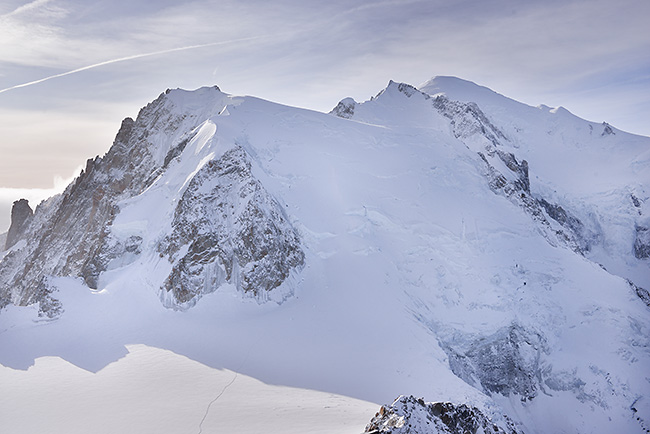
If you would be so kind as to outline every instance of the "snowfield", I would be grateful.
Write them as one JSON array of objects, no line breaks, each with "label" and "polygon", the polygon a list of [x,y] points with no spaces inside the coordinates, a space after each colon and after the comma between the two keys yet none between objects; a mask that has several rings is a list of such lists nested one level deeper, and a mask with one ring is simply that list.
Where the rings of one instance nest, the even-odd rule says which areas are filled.
[{"label": "snowfield", "polygon": [[[96,289],[84,273],[50,273],[47,281],[63,311],[48,316],[35,304],[23,307],[15,286],[4,289],[13,302],[0,312],[0,431],[13,433],[56,432],[178,432],[360,433],[380,407],[402,394],[475,407],[502,426],[508,418],[524,433],[643,433],[650,427],[650,314],[641,296],[650,286],[650,259],[634,253],[650,223],[650,138],[631,135],[610,126],[581,120],[563,109],[531,108],[464,80],[441,76],[418,88],[392,82],[372,100],[360,104],[346,98],[330,115],[293,108],[253,98],[229,96],[216,88],[169,91],[158,99],[150,118],[136,120],[133,132],[146,123],[151,169],[145,189],[120,192],[105,240],[110,249],[98,251]],[[28,256],[48,211],[37,211],[24,239],[2,254],[5,262]],[[273,228],[289,241],[254,258],[260,237],[247,252],[248,235],[258,227]],[[277,275],[269,291],[246,291],[258,267],[270,267]],[[57,244],[48,254],[43,270],[66,270],[55,264],[70,249]],[[115,179],[127,178],[144,165],[109,167]],[[197,291],[179,294],[166,289],[172,276]],[[196,238],[219,239],[219,250],[197,250]],[[220,170],[221,178],[201,181],[212,165]],[[207,223],[201,207],[221,210]],[[291,244],[294,231],[301,245]]]},{"label": "snowfield", "polygon": [[286,433],[362,433],[369,414],[374,414],[378,405],[334,394],[267,384],[230,370],[211,368],[169,351],[143,345],[127,346],[128,355],[108,365],[96,373],[90,373],[69,363],[58,357],[41,357],[26,371],[5,368],[0,371],[0,381],[3,387],[0,429],[7,433],[115,433],[126,432],[149,433],[214,433],[218,432],[241,433],[279,432]]}]

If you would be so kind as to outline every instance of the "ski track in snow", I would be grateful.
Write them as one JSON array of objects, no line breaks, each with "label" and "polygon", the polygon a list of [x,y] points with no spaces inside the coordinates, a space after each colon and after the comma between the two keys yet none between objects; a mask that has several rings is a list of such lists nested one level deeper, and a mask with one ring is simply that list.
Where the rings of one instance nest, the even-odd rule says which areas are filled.
[{"label": "ski track in snow", "polygon": [[198,434],[202,434],[203,429],[203,425],[210,412],[212,405],[216,403],[224,394],[230,386],[234,384],[240,372],[245,365],[251,354],[252,349],[256,348],[258,341],[257,339],[250,345],[243,358],[238,368],[234,373],[233,378],[223,387],[221,391],[208,405],[206,409],[205,413],[200,421]]},{"label": "ski track in snow", "polygon": [[236,371],[234,375],[230,382],[224,386],[220,393],[209,403],[206,409],[205,413],[200,421],[198,434],[202,434],[203,430],[203,425],[208,415],[213,404],[217,402],[230,386],[234,383],[237,378],[239,374]]}]

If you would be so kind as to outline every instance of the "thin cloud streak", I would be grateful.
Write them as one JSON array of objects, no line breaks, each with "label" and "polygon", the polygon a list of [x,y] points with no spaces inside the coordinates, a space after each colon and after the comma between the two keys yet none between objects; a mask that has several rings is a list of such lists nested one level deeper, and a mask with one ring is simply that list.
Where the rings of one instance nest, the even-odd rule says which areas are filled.
[{"label": "thin cloud streak", "polygon": [[148,53],[139,54],[110,60],[86,66],[62,73],[53,75],[40,79],[6,88],[0,90],[1,93],[38,84],[43,82],[81,72],[110,64],[132,60],[175,52],[215,46],[260,39],[268,36],[253,36],[255,37],[250,37],[210,43],[175,48]]},{"label": "thin cloud streak", "polygon": [[37,8],[51,2],[51,0],[35,0],[27,4],[20,6],[13,11],[4,15],[0,15],[0,18],[7,18],[15,16],[20,14]]}]

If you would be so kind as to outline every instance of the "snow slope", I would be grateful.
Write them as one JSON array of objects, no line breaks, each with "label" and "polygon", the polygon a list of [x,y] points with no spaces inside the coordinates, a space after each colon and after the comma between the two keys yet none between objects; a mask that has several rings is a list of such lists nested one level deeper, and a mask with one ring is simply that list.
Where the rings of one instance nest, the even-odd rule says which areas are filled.
[{"label": "snow slope", "polygon": [[420,86],[421,91],[431,95],[445,95],[453,100],[476,103],[507,137],[502,144],[520,159],[524,159],[534,164],[531,175],[531,192],[572,211],[602,237],[587,256],[616,274],[629,278],[645,288],[650,287],[650,275],[647,262],[640,264],[630,257],[635,235],[635,227],[650,227],[650,170],[650,142],[648,138],[623,132],[606,123],[589,122],[578,118],[562,107],[552,108],[545,106],[531,107],[498,94],[490,89],[453,77],[437,77]]},{"label": "snow slope", "polygon": [[266,384],[229,370],[211,368],[165,350],[139,345],[127,347],[128,354],[93,375],[59,358],[49,357],[39,358],[28,371],[5,369],[0,370],[2,416],[0,420],[0,431],[7,433],[116,433],[121,432],[154,433],[202,433],[219,432],[242,433],[277,432],[288,433],[330,433],[334,432],[355,434],[362,431],[369,415],[376,411],[377,405],[337,395]]},{"label": "snow slope", "polygon": [[[177,425],[156,424],[164,433],[195,423],[211,397],[236,374],[249,383],[224,411],[233,414],[254,394],[313,402],[316,407],[342,401],[350,414],[324,423],[312,413],[303,419],[289,402],[280,406],[300,423],[311,421],[319,426],[301,432],[345,432],[359,425],[359,412],[371,408],[364,420],[369,421],[378,405],[405,394],[477,407],[498,422],[507,415],[523,433],[644,432],[649,421],[650,320],[647,307],[626,279],[648,289],[648,260],[633,256],[634,230],[647,219],[650,139],[625,133],[577,119],[565,111],[527,107],[468,82],[443,77],[417,89],[393,82],[374,99],[359,105],[348,98],[330,115],[278,105],[251,97],[232,97],[214,88],[168,92],[159,99],[163,112],[175,121],[146,133],[156,175],[146,187],[116,198],[119,211],[110,222],[110,237],[119,246],[137,238],[137,247],[112,257],[91,291],[79,275],[61,273],[49,279],[64,312],[54,319],[38,315],[38,306],[8,305],[0,314],[0,379],[7,385],[10,416],[1,418],[13,432],[31,432],[41,421],[26,422],[19,408],[49,409],[40,387],[59,373],[76,381],[75,390],[89,390],[103,382],[102,396],[121,396],[132,393],[119,380],[141,379],[143,366],[153,366],[141,396],[133,397],[129,406],[145,408],[150,402],[179,402],[185,410]],[[176,263],[159,246],[173,231],[179,203],[201,169],[240,149],[250,165],[250,178],[269,194],[263,209],[275,209],[298,235],[305,260],[274,290],[255,293],[244,291],[236,279],[217,278],[188,305],[171,298],[164,285]],[[168,376],[180,376],[168,390],[183,390],[198,377],[216,382],[185,401],[187,394],[159,393],[157,378],[169,382]],[[103,420],[123,404],[111,398],[108,405],[85,413],[92,421]],[[51,432],[75,429],[65,418],[79,415],[60,406]],[[550,217],[556,205],[582,223],[581,232]],[[141,427],[164,419],[163,414],[142,420],[136,411],[119,423]],[[241,415],[233,432],[255,431],[259,420]],[[211,280],[223,264],[217,260],[199,271],[201,282]],[[27,242],[17,243],[5,257],[30,248]],[[225,187],[198,189],[208,199]],[[234,382],[219,399],[220,406],[234,390]],[[76,371],[60,358],[88,372]],[[226,195],[234,208],[239,200]]]}]

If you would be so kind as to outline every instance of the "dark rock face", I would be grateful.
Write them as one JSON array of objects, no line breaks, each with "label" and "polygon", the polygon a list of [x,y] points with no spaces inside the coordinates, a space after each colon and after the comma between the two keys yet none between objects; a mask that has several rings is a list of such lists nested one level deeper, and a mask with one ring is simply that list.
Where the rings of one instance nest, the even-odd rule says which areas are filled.
[{"label": "dark rock face", "polygon": [[560,234],[577,253],[584,254],[590,251],[593,245],[600,242],[600,235],[593,230],[586,227],[584,223],[579,219],[559,205],[548,202],[543,197],[536,201],[546,213],[548,217],[561,225]]},{"label": "dark rock face", "polygon": [[504,416],[503,426],[497,425],[478,409],[464,404],[455,404],[448,402],[425,402],[421,399],[417,399],[412,396],[400,396],[389,406],[383,406],[366,427],[364,433],[380,434],[475,434],[479,433],[490,434],[524,434],[517,430],[512,422]]},{"label": "dark rock face", "polygon": [[174,265],[163,286],[164,291],[174,296],[174,307],[192,306],[201,295],[214,291],[224,282],[232,282],[243,292],[258,296],[279,286],[287,279],[292,271],[304,265],[304,256],[297,234],[277,202],[252,175],[250,163],[244,150],[240,146],[227,151],[220,159],[210,161],[198,172],[189,184],[176,208],[172,234],[160,243],[158,248],[162,255],[167,256]]},{"label": "dark rock face", "polygon": [[604,122],[602,123],[603,127],[603,131],[601,134],[601,136],[614,135],[615,133],[612,128],[607,122]]},{"label": "dark rock face", "polygon": [[9,249],[11,247],[23,236],[33,217],[33,212],[26,199],[21,199],[14,202],[11,213],[11,224],[7,234],[5,245],[5,249]]},{"label": "dark rock face", "polygon": [[634,253],[636,258],[641,259],[645,259],[650,258],[650,228],[645,227],[641,226],[636,226],[636,233],[634,245]]},{"label": "dark rock face", "polygon": [[[528,170],[528,163],[524,159],[520,164],[513,154],[491,148],[486,150],[487,156],[481,152],[477,153],[486,164],[488,171],[488,184],[491,190],[497,193],[502,193],[508,197],[515,196],[520,196],[516,199],[525,198],[530,192],[530,184]],[[516,177],[513,181],[510,181],[492,165],[488,157],[498,157]]]},{"label": "dark rock face", "polygon": [[584,226],[580,220],[572,215],[566,212],[561,206],[547,202],[546,200],[542,198],[538,201],[540,204],[551,218],[559,223],[563,226],[567,227],[573,231],[574,233],[578,233],[582,232]]},{"label": "dark rock face", "polygon": [[627,282],[630,287],[645,304],[649,307],[650,307],[650,292],[644,288],[638,286],[628,279],[626,279]]},{"label": "dark rock face", "polygon": [[345,119],[350,119],[354,114],[356,103],[352,98],[346,98],[338,103],[338,105],[329,113]]},{"label": "dark rock face", "polygon": [[546,351],[544,338],[538,334],[530,333],[515,324],[492,335],[472,341],[465,349],[443,343],[442,347],[448,354],[450,367],[453,373],[471,385],[477,386],[477,381],[487,394],[497,393],[506,396],[513,394],[519,395],[522,400],[530,400],[536,396],[542,380],[540,361],[541,354]]},{"label": "dark rock face", "polygon": [[34,248],[28,250],[24,264],[13,279],[13,286],[20,288],[21,297],[19,304],[31,304],[40,299],[35,283],[47,281],[46,276],[81,276],[89,287],[96,288],[98,276],[105,268],[107,258],[103,254],[107,249],[107,243],[111,224],[119,210],[116,203],[119,199],[137,193],[144,185],[145,166],[153,166],[147,144],[133,139],[134,121],[127,118],[123,122],[112,147],[103,159],[99,157],[88,161],[84,170],[47,211],[51,214],[46,218],[39,219],[40,227],[34,231]]},{"label": "dark rock face", "polygon": [[[398,86],[398,91],[404,93],[407,97],[411,97],[413,94],[417,93],[421,93],[414,86],[404,83],[399,83]],[[395,83],[393,82],[391,80],[391,83]]]},{"label": "dark rock face", "polygon": [[530,193],[530,184],[528,168],[528,162],[525,160],[518,162],[514,154],[504,152],[500,150],[496,150],[499,157],[513,173],[517,174],[517,178],[513,183],[515,188],[521,192]]},{"label": "dark rock face", "polygon": [[500,140],[507,140],[504,134],[495,126],[490,121],[475,103],[467,103],[456,101],[451,101],[447,97],[440,95],[433,98],[433,106],[444,116],[450,119],[453,135],[462,140],[477,134],[484,136],[492,145],[498,146]]},{"label": "dark rock face", "polygon": [[[534,198],[530,192],[530,184],[528,168],[528,164],[526,160],[519,162],[513,154],[489,147],[485,154],[479,151],[479,155],[486,164],[488,185],[493,192],[507,197],[530,215],[532,219],[539,223],[547,238],[551,244],[563,244],[579,254],[583,254],[591,249],[592,244],[598,242],[599,235],[586,227],[583,222],[559,205],[551,203],[543,198]],[[497,158],[502,161],[511,172],[508,177],[497,169],[492,163],[491,158]]]}]

